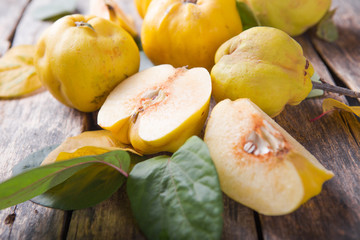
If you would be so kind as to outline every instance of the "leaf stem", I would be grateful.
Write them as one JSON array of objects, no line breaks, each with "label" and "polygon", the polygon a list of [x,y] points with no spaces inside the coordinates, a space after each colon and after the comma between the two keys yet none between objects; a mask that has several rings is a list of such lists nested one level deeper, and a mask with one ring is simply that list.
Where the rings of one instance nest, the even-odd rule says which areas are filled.
[{"label": "leaf stem", "polygon": [[356,98],[360,98],[360,92],[358,92],[345,88],[329,84],[322,81],[321,83],[313,81],[312,80],[313,88],[314,89],[320,89],[329,92],[337,93],[343,95],[350,97]]},{"label": "leaf stem", "polygon": [[128,178],[128,174],[123,170],[115,165],[112,164],[104,161],[97,161],[99,162],[107,165],[113,168],[119,172],[127,178]]},{"label": "leaf stem", "polygon": [[324,112],[318,116],[310,120],[310,122],[314,122],[318,120],[327,114],[335,110],[336,109],[331,109],[331,110]]}]

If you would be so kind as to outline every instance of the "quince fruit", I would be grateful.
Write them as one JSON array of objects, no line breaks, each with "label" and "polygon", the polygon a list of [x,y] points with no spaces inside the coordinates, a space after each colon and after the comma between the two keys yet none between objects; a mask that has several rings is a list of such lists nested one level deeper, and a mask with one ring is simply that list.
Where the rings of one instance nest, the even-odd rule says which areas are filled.
[{"label": "quince fruit", "polygon": [[243,32],[224,43],[217,51],[215,57],[215,64],[211,71],[213,87],[213,95],[216,101],[218,101],[228,98],[232,100],[240,98],[249,98],[264,111],[269,115],[273,117],[279,114],[283,109],[286,104],[294,105],[298,104],[307,97],[312,88],[311,77],[314,72],[312,65],[303,55],[302,47],[285,32],[271,27],[253,27]]},{"label": "quince fruit", "polygon": [[241,19],[236,9],[236,2],[232,0],[153,0],[148,8],[142,25],[141,38],[143,48],[145,53],[155,65],[162,64],[170,64],[176,67],[188,66],[189,68],[196,67],[203,67],[210,70],[214,63],[214,58],[216,50],[223,42],[236,35],[242,31]]},{"label": "quince fruit", "polygon": [[199,135],[207,117],[211,93],[211,79],[207,70],[203,68],[195,68],[188,70],[185,68],[175,68],[170,65],[159,65],[142,71],[130,77],[118,85],[109,95],[98,113],[98,124],[103,128],[111,131],[123,144],[131,144],[136,151],[143,154],[151,154],[163,151],[174,152],[187,141],[186,140],[193,135]]},{"label": "quince fruit", "polygon": [[208,146],[219,176],[220,184],[223,192],[236,201],[249,207],[262,214],[269,215],[281,215],[289,213],[295,210],[309,199],[321,192],[322,184],[333,177],[333,173],[325,169],[316,158],[259,108],[248,99],[240,99],[233,101],[226,99],[216,105],[211,113],[205,132],[204,140]]},{"label": "quince fruit", "polygon": [[35,57],[35,62],[36,70],[41,81],[55,98],[64,104],[84,112],[91,112],[99,109],[106,97],[115,86],[126,78],[138,71],[140,60],[140,56],[138,48],[135,42],[129,33],[111,21],[98,17],[92,16],[70,15],[57,20],[42,36],[38,42]]},{"label": "quince fruit", "polygon": [[91,0],[90,3],[90,15],[94,15],[105,18],[106,19],[112,21],[120,26],[130,33],[134,38],[138,35],[135,24],[134,20],[129,16],[125,14],[116,2],[117,1],[111,0]]},{"label": "quince fruit", "polygon": [[262,25],[274,27],[282,30],[292,36],[296,36],[301,34],[314,25],[319,22],[322,17],[326,14],[331,5],[331,0],[279,0],[267,1],[269,0],[239,0],[248,4]]},{"label": "quince fruit", "polygon": [[139,14],[142,18],[144,18],[147,11],[147,9],[150,4],[152,0],[135,0],[135,5]]}]

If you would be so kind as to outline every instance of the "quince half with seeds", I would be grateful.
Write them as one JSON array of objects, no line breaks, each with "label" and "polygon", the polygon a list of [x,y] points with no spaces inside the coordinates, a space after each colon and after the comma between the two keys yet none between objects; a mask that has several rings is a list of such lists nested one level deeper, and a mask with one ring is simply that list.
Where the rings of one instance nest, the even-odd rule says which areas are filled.
[{"label": "quince half with seeds", "polygon": [[150,154],[163,151],[174,152],[185,143],[190,136],[199,134],[206,120],[209,107],[211,92],[211,80],[210,75],[206,69],[202,68],[195,68],[188,70],[185,68],[175,68],[170,65],[160,65],[146,69],[130,77],[118,85],[109,95],[98,113],[98,124],[103,128],[112,131],[115,136],[124,144],[131,144],[135,150],[143,154]]},{"label": "quince half with seeds", "polygon": [[211,113],[205,132],[204,140],[208,146],[219,176],[220,184],[223,192],[236,201],[262,214],[269,215],[282,215],[292,212],[312,197],[320,193],[322,188],[322,184],[333,177],[333,173],[324,168],[318,160],[265,113],[248,99],[240,99],[233,101],[227,99],[217,104]]}]

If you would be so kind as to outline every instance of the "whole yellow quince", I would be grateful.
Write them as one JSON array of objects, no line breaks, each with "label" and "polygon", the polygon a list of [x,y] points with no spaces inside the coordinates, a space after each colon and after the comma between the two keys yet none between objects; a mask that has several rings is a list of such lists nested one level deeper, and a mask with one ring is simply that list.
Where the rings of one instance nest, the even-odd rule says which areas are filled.
[{"label": "whole yellow quince", "polygon": [[156,65],[165,63],[170,64],[176,67],[188,66],[189,68],[196,67],[204,67],[210,70],[214,63],[214,58],[216,50],[223,42],[236,35],[242,31],[241,19],[236,9],[236,3],[232,0],[152,0],[147,10],[142,26],[141,39],[144,51],[151,61]]},{"label": "whole yellow quince", "polygon": [[278,29],[269,27],[253,27],[243,32],[224,43],[216,52],[215,61],[216,63],[212,69],[211,74],[213,86],[213,95],[216,101],[219,101],[227,98],[234,100],[241,98],[248,98],[269,115],[273,117],[277,115],[282,111],[286,104],[294,105],[298,104],[307,97],[312,88],[311,77],[314,71],[312,65],[303,55],[302,47],[286,33]]},{"label": "whole yellow quince", "polygon": [[84,16],[76,14],[63,17],[50,26],[48,30],[44,33],[38,42],[35,58],[35,64],[38,75],[41,81],[55,98],[64,104],[84,112],[91,112],[99,109],[112,89],[119,83],[129,76],[137,72],[139,68],[140,57],[138,48],[135,42],[129,33],[111,21],[99,17],[91,16]]},{"label": "whole yellow quince", "polygon": [[275,0],[271,1],[265,0],[239,0],[246,2],[251,8],[262,25],[274,27],[282,30],[292,36],[296,36],[301,34],[314,25],[323,17],[330,7],[331,3],[331,0]]},{"label": "whole yellow quince", "polygon": [[147,11],[147,9],[152,0],[135,0],[135,5],[139,14],[142,18],[144,18]]}]

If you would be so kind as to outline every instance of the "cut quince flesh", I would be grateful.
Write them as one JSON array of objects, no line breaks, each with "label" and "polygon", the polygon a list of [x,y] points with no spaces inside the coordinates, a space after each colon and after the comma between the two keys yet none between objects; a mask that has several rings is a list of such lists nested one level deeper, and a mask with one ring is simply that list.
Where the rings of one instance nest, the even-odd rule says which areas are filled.
[{"label": "cut quince flesh", "polygon": [[233,199],[265,215],[282,215],[292,212],[309,199],[321,192],[322,184],[327,180],[333,177],[333,173],[325,169],[315,157],[258,107],[248,99],[240,99],[233,101],[227,99],[222,101],[214,107],[206,127],[204,140],[207,144],[219,175],[220,182],[223,192]]},{"label": "cut quince flesh", "polygon": [[170,65],[165,64],[150,68],[136,74],[127,79],[117,86],[110,94],[101,108],[98,115],[98,124],[103,128],[112,131],[114,135],[118,137],[123,144],[132,144],[135,150],[146,155],[163,151],[175,152],[190,136],[199,134],[203,126],[207,116],[211,92],[211,80],[210,75],[205,68],[193,68],[189,70],[185,68],[175,68]]}]

